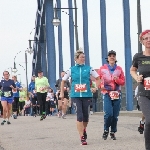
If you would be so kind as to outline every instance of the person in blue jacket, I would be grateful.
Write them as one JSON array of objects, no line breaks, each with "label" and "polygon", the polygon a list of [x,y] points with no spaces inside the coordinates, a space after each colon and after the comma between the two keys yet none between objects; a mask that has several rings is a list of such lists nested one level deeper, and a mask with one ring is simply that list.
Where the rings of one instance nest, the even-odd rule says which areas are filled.
[{"label": "person in blue jacket", "polygon": [[77,127],[81,140],[81,145],[87,145],[86,138],[87,140],[87,136],[86,129],[89,119],[89,108],[88,110],[92,97],[92,92],[96,92],[96,88],[91,88],[90,83],[90,76],[93,76],[96,80],[96,84],[99,88],[100,80],[98,73],[91,67],[87,65],[85,65],[85,56],[83,51],[79,50],[77,51],[76,52],[74,57],[75,59],[76,65],[71,67],[69,70],[67,70],[63,78],[62,77],[61,88],[61,92],[60,97],[63,98],[64,98],[64,85],[66,80],[70,77],[71,77],[71,91],[70,95],[71,99],[75,104],[76,102],[77,110]]},{"label": "person in blue jacket", "polygon": [[34,74],[31,78],[31,81],[28,88],[31,98],[32,106],[33,110],[33,114],[36,118],[37,113],[39,113],[39,104],[37,100],[37,94],[35,88],[35,76]]},{"label": "person in blue jacket", "polygon": [[17,81],[17,76],[13,75],[15,76],[12,76],[12,81],[13,79],[17,89],[16,91],[13,91],[13,95],[14,99],[12,106],[13,114],[13,118],[16,119],[17,119],[17,116],[19,112],[19,99],[20,95],[19,97],[19,91],[23,90],[22,89],[21,83]]}]

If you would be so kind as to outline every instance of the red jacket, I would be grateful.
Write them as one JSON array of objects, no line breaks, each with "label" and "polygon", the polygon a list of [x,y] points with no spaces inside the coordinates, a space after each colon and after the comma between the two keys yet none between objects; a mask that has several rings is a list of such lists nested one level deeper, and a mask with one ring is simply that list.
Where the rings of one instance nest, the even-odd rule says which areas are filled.
[{"label": "red jacket", "polygon": [[[119,66],[118,65],[112,74],[109,69],[107,64],[105,64],[101,67],[100,68],[98,72],[99,75],[101,80],[100,88],[104,88],[106,90],[102,90],[103,93],[105,93],[109,91],[120,91],[121,89],[121,85],[122,87],[125,83],[125,80],[124,73],[121,67]],[[114,77],[118,77],[117,78],[115,81]]]}]

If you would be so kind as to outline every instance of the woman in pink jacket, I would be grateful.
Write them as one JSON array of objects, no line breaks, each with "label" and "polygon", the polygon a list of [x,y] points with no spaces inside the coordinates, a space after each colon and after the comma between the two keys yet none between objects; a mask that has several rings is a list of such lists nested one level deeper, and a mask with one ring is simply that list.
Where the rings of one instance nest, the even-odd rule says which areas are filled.
[{"label": "woman in pink jacket", "polygon": [[125,80],[124,73],[121,67],[116,65],[116,52],[112,50],[108,52],[108,56],[107,60],[108,64],[103,64],[105,65],[101,66],[98,72],[100,76],[101,82],[100,88],[103,95],[104,113],[105,111],[104,118],[104,128],[103,139],[106,140],[108,136],[109,132],[109,126],[110,128],[110,135],[113,140],[116,140],[115,133],[116,131],[117,133],[117,123],[120,109],[121,97],[121,85],[122,87],[125,83]]}]

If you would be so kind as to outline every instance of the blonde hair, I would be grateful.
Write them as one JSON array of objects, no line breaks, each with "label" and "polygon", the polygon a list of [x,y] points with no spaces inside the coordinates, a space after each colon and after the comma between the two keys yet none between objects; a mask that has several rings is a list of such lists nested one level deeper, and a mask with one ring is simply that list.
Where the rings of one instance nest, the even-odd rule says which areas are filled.
[{"label": "blonde hair", "polygon": [[74,55],[74,58],[75,62],[77,58],[78,59],[80,54],[84,54],[85,53],[81,50],[77,50]]}]

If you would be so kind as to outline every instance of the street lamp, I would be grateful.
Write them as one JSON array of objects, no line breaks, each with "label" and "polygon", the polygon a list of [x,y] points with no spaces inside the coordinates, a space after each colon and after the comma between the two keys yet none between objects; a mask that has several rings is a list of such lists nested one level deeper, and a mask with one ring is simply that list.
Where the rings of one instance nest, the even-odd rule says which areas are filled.
[{"label": "street lamp", "polygon": [[56,6],[55,4],[54,13],[54,18],[52,22],[55,27],[56,25],[56,27],[60,25],[60,19],[58,18]]},{"label": "street lamp", "polygon": [[18,71],[16,67],[16,63],[14,61],[14,68],[12,68],[12,72],[15,73]]},{"label": "street lamp", "polygon": [[53,22],[52,20],[53,25],[57,27],[59,24],[60,26],[60,20],[57,15],[57,11],[61,9],[75,9],[75,26],[74,24],[75,30],[76,44],[76,50],[79,50],[78,34],[78,30],[77,27],[78,29],[77,22],[77,10],[78,8],[77,7],[76,0],[74,0],[74,2],[75,8],[56,8],[56,6],[55,4],[54,11],[54,17]]}]

